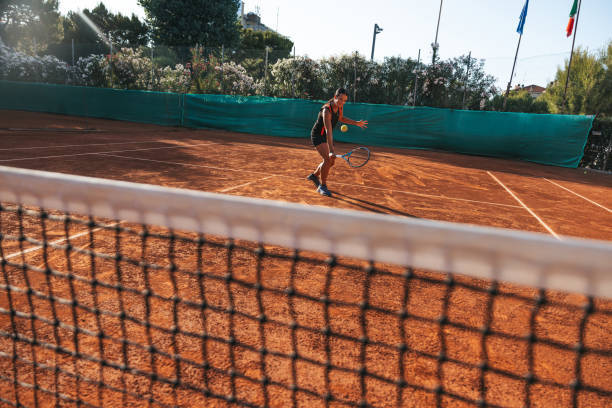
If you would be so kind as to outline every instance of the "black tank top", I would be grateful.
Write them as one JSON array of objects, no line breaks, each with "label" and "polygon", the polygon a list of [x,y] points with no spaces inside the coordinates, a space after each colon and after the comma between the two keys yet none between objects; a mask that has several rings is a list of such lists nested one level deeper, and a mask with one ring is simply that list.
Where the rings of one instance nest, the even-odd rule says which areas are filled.
[{"label": "black tank top", "polygon": [[313,127],[311,132],[311,136],[326,135],[324,123],[323,114],[324,109],[328,109],[332,114],[331,124],[333,129],[336,125],[339,119],[341,111],[339,107],[335,113],[331,106],[331,101],[322,106],[318,114],[317,119]]}]

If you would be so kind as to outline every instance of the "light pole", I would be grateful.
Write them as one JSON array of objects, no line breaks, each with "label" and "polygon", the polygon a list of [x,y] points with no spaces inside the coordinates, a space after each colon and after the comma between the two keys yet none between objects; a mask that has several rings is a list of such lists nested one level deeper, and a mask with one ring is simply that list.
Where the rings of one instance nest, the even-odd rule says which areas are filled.
[{"label": "light pole", "polygon": [[440,5],[438,20],[437,25],[436,34],[434,43],[431,44],[433,49],[432,65],[433,63],[434,65],[436,58],[439,45],[437,41],[438,39],[438,34],[440,21],[442,6],[443,0],[441,0]]},{"label": "light pole", "polygon": [[373,39],[371,55],[371,60],[373,60],[374,52],[375,47],[376,35],[383,31],[383,29],[376,24],[375,24],[374,28]]}]

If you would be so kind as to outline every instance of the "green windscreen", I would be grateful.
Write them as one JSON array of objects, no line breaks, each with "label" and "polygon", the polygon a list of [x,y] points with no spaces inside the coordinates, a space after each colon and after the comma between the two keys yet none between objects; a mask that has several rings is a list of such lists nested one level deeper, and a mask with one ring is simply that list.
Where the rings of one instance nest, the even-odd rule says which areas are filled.
[{"label": "green windscreen", "polygon": [[[334,140],[362,145],[417,149],[433,149],[470,154],[506,158],[567,167],[578,167],[595,116],[567,115],[551,115],[462,110],[354,103],[346,103],[343,114],[354,120],[364,119],[369,121],[367,130],[351,126],[348,132],[342,133],[337,129],[334,133]],[[0,81],[0,109],[26,110],[115,119],[175,126],[221,129],[237,132],[307,139],[323,101],[241,96],[180,94],[81,87]]]},{"label": "green windscreen", "polygon": [[173,126],[180,126],[181,112],[181,94],[141,91],[122,90],[103,88],[85,87],[19,82],[0,81],[0,109],[7,109],[32,111],[121,120]]}]

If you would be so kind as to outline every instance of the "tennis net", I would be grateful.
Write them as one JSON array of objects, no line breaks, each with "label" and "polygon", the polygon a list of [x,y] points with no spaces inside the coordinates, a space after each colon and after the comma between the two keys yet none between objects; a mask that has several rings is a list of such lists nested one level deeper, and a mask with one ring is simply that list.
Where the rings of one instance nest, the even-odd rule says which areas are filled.
[{"label": "tennis net", "polygon": [[121,406],[177,407],[198,406],[287,407],[610,406],[612,399],[612,247],[611,243],[566,238],[560,241],[538,234],[365,213],[35,171],[0,167],[0,405],[21,407],[64,406],[102,407]]}]

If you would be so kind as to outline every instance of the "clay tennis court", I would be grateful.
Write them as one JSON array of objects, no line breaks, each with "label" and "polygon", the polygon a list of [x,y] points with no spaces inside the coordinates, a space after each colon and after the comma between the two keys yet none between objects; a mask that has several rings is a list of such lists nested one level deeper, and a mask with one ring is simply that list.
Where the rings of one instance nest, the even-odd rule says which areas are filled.
[{"label": "clay tennis court", "polygon": [[[602,407],[612,405],[612,300],[595,299],[588,317],[582,308],[587,297],[502,284],[491,293],[489,282],[457,275],[449,286],[447,275],[418,270],[408,275],[403,268],[342,258],[335,264],[325,264],[326,255],[306,253],[296,262],[290,250],[265,246],[266,258],[254,243],[240,242],[228,247],[221,238],[211,237],[203,243],[195,234],[153,228],[143,242],[141,226],[106,220],[112,226],[87,233],[87,224],[31,216],[24,223],[3,212],[2,226],[15,234],[31,231],[82,250],[70,256],[54,248],[39,250],[29,242],[0,241],[4,258],[36,267],[26,271],[10,265],[3,266],[1,283],[35,291],[0,292],[0,309],[23,311],[23,315],[0,314],[0,331],[22,333],[36,342],[14,342],[0,335],[0,405],[43,406],[361,406],[472,406],[484,396],[489,406],[522,407],[528,398],[532,406],[567,406]],[[320,197],[306,177],[320,161],[308,138],[296,139],[179,128],[17,111],[0,111],[0,165],[395,215],[538,232],[553,235],[612,241],[612,178],[607,174],[492,158],[371,146],[372,158],[364,168],[353,169],[338,159],[328,182],[333,198]],[[528,357],[529,332],[541,339]],[[69,271],[78,278],[44,272],[48,270]],[[578,342],[585,346],[578,359],[572,349]],[[336,143],[337,152],[348,151],[354,145]],[[72,305],[54,299],[77,299],[78,313]],[[93,260],[88,249],[110,256]],[[581,387],[568,386],[578,372]],[[120,245],[124,259],[112,258]],[[161,268],[141,268],[139,260]],[[95,335],[100,329],[108,336],[102,339]],[[529,371],[539,380],[525,380]],[[326,326],[333,335],[327,336],[320,330]],[[151,359],[150,345],[159,353]],[[157,296],[142,295],[147,288]],[[484,325],[495,333],[480,332]],[[94,357],[79,360],[74,354]],[[484,359],[488,367],[478,369]]]}]

